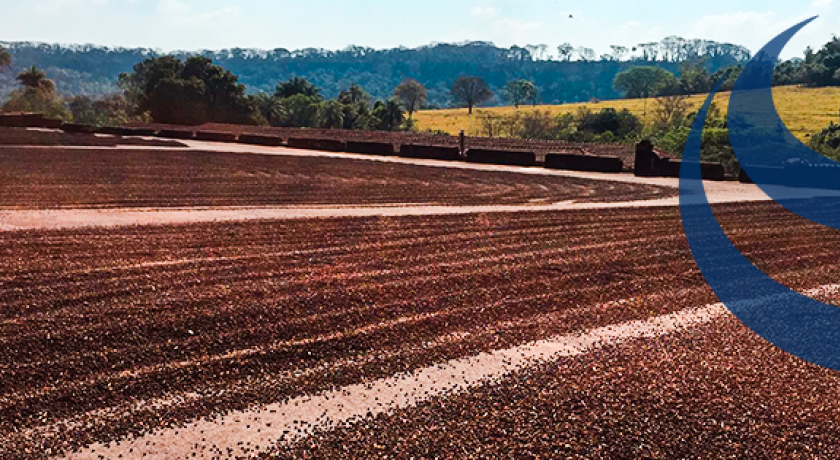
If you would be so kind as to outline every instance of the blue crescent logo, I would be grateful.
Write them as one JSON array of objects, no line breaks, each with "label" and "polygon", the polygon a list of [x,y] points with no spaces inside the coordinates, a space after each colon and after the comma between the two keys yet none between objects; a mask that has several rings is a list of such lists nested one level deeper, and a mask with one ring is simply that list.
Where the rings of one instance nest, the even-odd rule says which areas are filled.
[{"label": "blue crescent logo", "polygon": [[[680,175],[680,207],[683,226],[691,251],[702,274],[717,296],[736,317],[752,330],[777,347],[800,358],[825,367],[840,370],[840,307],[820,302],[798,293],[773,280],[750,262],[729,240],[713,214],[702,184],[699,165],[702,134],[709,107],[720,86],[719,82],[698,113],[685,147]],[[828,211],[840,209],[840,194],[804,199],[794,193],[796,187],[840,188],[840,165],[815,152],[797,140],[784,125],[775,108],[771,91],[771,78],[780,53],[789,40],[815,17],[794,26],[772,40],[746,65],[731,94],[727,121],[731,145],[739,162],[753,181],[776,203],[806,219],[831,228],[840,229],[840,213]]]}]

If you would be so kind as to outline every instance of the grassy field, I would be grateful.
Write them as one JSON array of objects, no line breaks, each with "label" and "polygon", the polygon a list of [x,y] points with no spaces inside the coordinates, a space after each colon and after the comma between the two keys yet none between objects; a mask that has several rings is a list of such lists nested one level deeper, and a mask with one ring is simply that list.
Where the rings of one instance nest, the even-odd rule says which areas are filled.
[{"label": "grassy field", "polygon": [[[803,88],[790,86],[774,88],[774,97],[783,121],[796,136],[804,140],[808,134],[818,132],[831,121],[838,119],[838,106],[840,106],[840,88]],[[469,135],[479,135],[479,115],[489,113],[500,115],[509,115],[518,110],[511,107],[476,108],[473,116],[469,116],[466,109],[451,109],[418,112],[415,116],[421,130],[432,129],[442,130],[455,135],[462,129]],[[654,100],[625,100],[604,101],[597,103],[583,103],[556,105],[539,105],[535,107],[521,107],[518,111],[539,110],[547,110],[554,114],[574,112],[583,107],[587,107],[595,111],[605,108],[626,109],[641,117],[648,119],[655,104]],[[714,98],[719,107],[723,110],[728,106],[729,93],[722,93]],[[699,108],[707,95],[697,95],[690,98],[690,102],[694,108]],[[647,114],[645,117],[645,103],[647,107]]]}]

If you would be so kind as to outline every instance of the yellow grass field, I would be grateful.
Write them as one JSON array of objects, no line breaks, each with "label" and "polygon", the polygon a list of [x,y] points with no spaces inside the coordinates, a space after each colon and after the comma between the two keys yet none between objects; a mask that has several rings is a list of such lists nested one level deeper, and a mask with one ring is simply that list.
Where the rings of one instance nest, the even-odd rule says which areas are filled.
[{"label": "yellow grass field", "polygon": [[[776,105],[783,120],[791,131],[800,139],[805,140],[807,135],[818,132],[832,121],[838,121],[838,108],[840,108],[840,87],[822,88],[803,88],[795,86],[773,88]],[[451,134],[457,134],[463,129],[469,135],[479,135],[479,117],[483,114],[509,115],[518,110],[511,107],[475,108],[473,116],[469,116],[466,109],[455,109],[420,111],[414,115],[421,130],[432,129],[445,131]],[[597,103],[582,103],[555,105],[521,106],[518,111],[547,110],[554,114],[574,112],[583,107],[587,107],[594,111],[605,108],[626,109],[641,117],[649,119],[656,102],[651,99],[647,101],[647,117],[643,117],[645,101],[641,99],[605,101]],[[729,93],[722,93],[716,96],[715,101],[722,111],[728,106]],[[706,95],[696,95],[688,99],[694,109],[698,108],[705,99]]]}]

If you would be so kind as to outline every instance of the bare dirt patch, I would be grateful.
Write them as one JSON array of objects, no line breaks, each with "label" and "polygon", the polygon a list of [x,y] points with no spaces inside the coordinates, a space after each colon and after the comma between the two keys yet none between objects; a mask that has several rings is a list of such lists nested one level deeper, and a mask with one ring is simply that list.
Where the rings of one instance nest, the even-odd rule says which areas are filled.
[{"label": "bare dirt patch", "polygon": [[580,358],[564,358],[453,397],[438,397],[417,407],[365,419],[343,429],[319,432],[295,446],[279,449],[261,458],[336,458],[345,459],[407,456],[445,458],[575,458],[598,459],[631,458],[836,458],[840,453],[840,437],[836,428],[840,420],[840,374],[791,357],[765,342],[731,316],[714,323],[680,333],[603,348]]},{"label": "bare dirt patch", "polygon": [[186,145],[177,141],[162,139],[131,137],[123,137],[104,135],[69,133],[54,130],[36,129],[12,128],[0,127],[0,145],[7,146],[89,146],[112,147],[129,145],[134,146],[177,147],[185,147]]},{"label": "bare dirt patch", "polygon": [[[678,208],[421,217],[304,220],[52,231],[14,231],[0,234],[0,357],[0,369],[0,447],[3,458],[33,458],[98,441],[107,441],[220,414],[385,377],[490,350],[504,349],[534,340],[666,314],[716,301],[694,264],[682,233]],[[718,214],[736,245],[778,280],[799,290],[837,281],[838,233],[787,214],[774,204],[734,204],[718,206]],[[321,444],[302,447],[330,453],[329,436]],[[793,374],[781,374],[778,384],[784,386]],[[621,392],[619,384],[603,391]]]},{"label": "bare dirt patch", "polygon": [[24,209],[67,208],[231,206],[380,204],[494,205],[559,202],[569,200],[585,202],[602,202],[660,198],[676,195],[674,188],[545,175],[527,176],[513,172],[441,168],[389,162],[378,162],[319,156],[247,155],[200,151],[122,149],[0,148],[0,207]]}]

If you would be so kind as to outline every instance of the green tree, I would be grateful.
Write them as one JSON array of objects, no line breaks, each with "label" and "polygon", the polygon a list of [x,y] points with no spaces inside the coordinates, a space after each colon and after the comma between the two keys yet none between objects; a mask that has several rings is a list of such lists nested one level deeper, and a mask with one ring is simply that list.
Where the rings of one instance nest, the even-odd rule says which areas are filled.
[{"label": "green tree", "polygon": [[815,151],[823,155],[836,160],[840,159],[840,126],[832,121],[829,125],[820,132],[813,135],[809,141],[809,146]]},{"label": "green tree", "polygon": [[96,126],[115,125],[122,125],[132,120],[129,114],[129,106],[125,99],[119,94],[114,94],[94,100],[87,96],[77,96],[69,98],[67,102],[67,106],[73,118],[74,122]]},{"label": "green tree", "polygon": [[295,76],[288,80],[289,81],[279,83],[276,88],[275,97],[282,99],[298,95],[306,96],[312,98],[321,99],[320,90],[314,85],[303,78]]},{"label": "green tree", "polygon": [[385,102],[377,102],[372,113],[375,118],[379,121],[378,125],[379,129],[390,131],[394,131],[399,129],[405,121],[404,110],[400,103],[395,97]]},{"label": "green tree", "polygon": [[643,126],[640,120],[634,115],[626,109],[618,111],[612,108],[605,108],[598,112],[591,112],[585,109],[578,112],[577,118],[578,130],[584,132],[600,135],[607,133],[612,133],[617,139],[624,140],[635,140],[635,138],[641,131]]},{"label": "green tree", "polygon": [[255,124],[261,119],[256,100],[245,95],[245,86],[239,83],[237,76],[203,56],[192,57],[183,62],[171,55],[148,59],[135,65],[132,73],[120,74],[120,85],[124,92],[126,98],[134,107],[137,114],[148,112],[155,122],[181,124],[196,124],[208,122]]},{"label": "green tree", "polygon": [[473,107],[489,100],[494,96],[487,84],[482,78],[473,76],[459,76],[453,85],[450,92],[454,99],[461,104],[468,106],[468,113],[472,115]]},{"label": "green tree", "polygon": [[594,50],[590,48],[585,47],[581,47],[576,50],[579,56],[579,60],[583,62],[590,62],[595,60],[596,54]]},{"label": "green tree", "polygon": [[526,101],[535,101],[537,96],[537,90],[534,84],[528,80],[518,79],[507,83],[504,90],[504,95],[506,100],[513,104],[516,109],[521,104]]},{"label": "green tree", "polygon": [[672,73],[660,68],[651,66],[638,66],[617,74],[613,82],[613,86],[619,91],[623,92],[627,98],[645,98],[644,112],[646,115],[646,108],[647,98],[658,94],[664,89],[674,84],[675,78]]},{"label": "green tree", "polygon": [[296,94],[286,98],[280,99],[279,103],[281,107],[282,117],[279,121],[279,126],[290,127],[313,127],[318,126],[318,117],[321,110],[321,106],[322,100],[318,97],[308,96],[304,94]]},{"label": "green tree", "polygon": [[627,98],[647,98],[657,94],[660,90],[664,88],[674,79],[674,75],[666,70],[657,67],[649,66],[637,66],[617,74],[614,80],[614,87],[618,90],[624,93]]},{"label": "green tree", "polygon": [[209,121],[208,113],[210,108],[205,82],[197,78],[167,78],[158,83],[150,95],[150,115],[156,122],[175,124],[196,125]]},{"label": "green tree", "polygon": [[425,87],[417,81],[413,79],[405,79],[401,84],[394,89],[394,96],[400,101],[402,105],[408,113],[408,118],[411,119],[415,110],[419,110],[426,101],[427,99],[427,92]]},{"label": "green tree", "polygon": [[772,79],[772,86],[792,85],[802,82],[802,69],[800,63],[792,60],[783,62],[776,66]]},{"label": "green tree", "polygon": [[656,105],[653,110],[653,127],[657,129],[667,129],[673,126],[680,127],[685,125],[686,118],[688,111],[691,107],[688,101],[689,96],[685,95],[672,95],[670,96],[660,97],[656,99]]},{"label": "green tree", "polygon": [[11,93],[7,102],[3,105],[2,110],[8,112],[22,112],[41,113],[48,117],[60,119],[64,121],[71,121],[73,117],[66,107],[64,102],[57,93],[33,88],[17,89]]},{"label": "green tree", "polygon": [[700,63],[691,63],[687,62],[680,65],[679,86],[683,94],[697,94],[710,92],[713,87],[711,77],[705,67]]},{"label": "green tree", "polygon": [[138,115],[150,112],[151,101],[149,97],[159,83],[166,78],[177,79],[183,69],[183,63],[173,56],[164,56],[157,58],[149,58],[133,66],[133,72],[120,74],[118,84],[127,99],[133,106],[134,113]]},{"label": "green tree", "polygon": [[99,118],[94,108],[94,102],[89,96],[76,96],[69,99],[67,103],[67,106],[73,117],[73,122],[94,125],[98,124]]},{"label": "green tree", "polygon": [[[614,76],[626,66],[602,62],[572,62],[556,48],[554,61],[534,60],[527,49],[498,47],[486,42],[472,42],[461,44],[441,44],[413,49],[378,50],[356,46],[336,51],[310,49],[304,50],[273,49],[258,57],[243,49],[201,52],[216,64],[240,72],[240,82],[247,76],[249,88],[255,92],[263,91],[273,94],[278,83],[296,75],[318,83],[321,95],[328,99],[334,98],[351,83],[360,83],[376,99],[390,98],[394,88],[409,74],[428,89],[427,106],[443,107],[452,104],[450,89],[459,74],[468,73],[483,78],[494,92],[509,81],[519,78],[530,78],[540,90],[541,99],[550,103],[587,101],[594,98],[611,99],[621,96],[612,86]],[[15,58],[15,74],[22,67],[36,63],[55,79],[64,94],[106,94],[112,92],[113,78],[123,70],[148,58],[148,50],[136,49],[107,50],[95,47],[79,47],[41,46],[17,43],[12,53]],[[660,43],[637,44],[635,56],[675,73],[680,62],[704,60],[710,72],[746,62],[750,53],[742,47],[703,40],[685,40],[670,38]],[[490,103],[505,103],[499,91],[499,99]],[[578,52],[573,52],[571,61],[578,60]]]},{"label": "green tree", "polygon": [[575,50],[575,48],[569,43],[567,42],[557,47],[558,53],[558,57],[560,61],[566,62],[570,61]]},{"label": "green tree", "polygon": [[734,87],[735,83],[743,70],[743,66],[732,66],[722,69],[720,69],[713,74],[710,81],[715,84],[720,81],[722,81],[720,91],[731,91]]},{"label": "green tree", "polygon": [[278,99],[264,92],[253,96],[252,99],[261,117],[271,126],[278,126],[284,115],[284,109],[279,99]]},{"label": "green tree", "polygon": [[73,117],[67,109],[63,100],[56,91],[55,83],[47,78],[44,72],[33,66],[17,75],[16,79],[21,88],[12,92],[8,100],[3,107],[3,111],[42,113],[47,116],[68,121]]},{"label": "green tree", "polygon": [[339,129],[344,127],[344,105],[336,100],[331,100],[320,105],[320,109],[319,118],[321,127],[329,129]]},{"label": "green tree", "polygon": [[16,79],[20,85],[29,88],[37,89],[49,92],[53,92],[57,89],[55,83],[51,80],[46,78],[46,74],[35,66],[32,66],[17,75]]},{"label": "green tree", "polygon": [[12,66],[12,57],[10,53],[4,47],[0,46],[0,74],[7,68],[11,70]]},{"label": "green tree", "polygon": [[802,64],[802,79],[807,85],[816,87],[825,86],[835,86],[840,85],[840,79],[835,77],[840,69],[840,37],[835,36],[818,51],[814,52],[809,48],[805,54],[805,60]]},{"label": "green tree", "polygon": [[348,88],[339,92],[338,101],[343,105],[344,119],[344,129],[357,129],[361,130],[370,129],[376,129],[377,121],[370,112],[370,105],[371,97],[359,84],[353,84]]},{"label": "green tree", "polygon": [[202,104],[206,105],[208,121],[235,123],[244,124],[253,124],[256,110],[252,99],[247,97],[245,93],[245,86],[238,82],[238,77],[220,66],[213,64],[212,60],[203,56],[195,56],[188,59],[185,63],[181,78],[188,81],[194,79],[202,82],[204,86],[204,100]]},{"label": "green tree", "polygon": [[338,97],[339,102],[355,106],[368,105],[372,98],[359,84],[352,84],[348,89],[341,91]]}]

